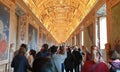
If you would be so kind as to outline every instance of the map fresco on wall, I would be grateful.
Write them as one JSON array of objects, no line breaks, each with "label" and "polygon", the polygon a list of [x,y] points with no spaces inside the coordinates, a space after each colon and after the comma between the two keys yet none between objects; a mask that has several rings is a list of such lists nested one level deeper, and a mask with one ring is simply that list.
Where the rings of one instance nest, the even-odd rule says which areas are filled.
[{"label": "map fresco on wall", "polygon": [[36,28],[29,24],[29,26],[28,39],[29,49],[31,49],[38,50],[37,37],[37,33],[38,33]]},{"label": "map fresco on wall", "polygon": [[9,20],[10,16],[10,12],[8,8],[2,4],[0,2],[0,65],[2,62],[2,64],[6,62],[8,62],[9,58],[9,47],[8,49],[9,43],[9,22],[10,18]]},{"label": "map fresco on wall", "polygon": [[112,35],[111,33],[112,37],[112,40],[115,41],[116,39],[120,39],[120,3],[118,4],[113,7],[112,8]]},{"label": "map fresco on wall", "polygon": [[112,29],[112,35],[111,33],[112,37],[111,35],[112,39],[112,40],[114,44],[114,48],[120,55],[120,3],[119,3],[113,7],[112,8],[112,27],[111,25]]}]

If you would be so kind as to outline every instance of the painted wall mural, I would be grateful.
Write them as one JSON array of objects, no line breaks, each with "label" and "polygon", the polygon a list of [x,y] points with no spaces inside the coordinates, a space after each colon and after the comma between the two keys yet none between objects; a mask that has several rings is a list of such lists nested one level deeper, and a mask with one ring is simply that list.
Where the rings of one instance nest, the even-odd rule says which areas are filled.
[{"label": "painted wall mural", "polygon": [[9,25],[10,15],[10,11],[7,7],[0,3],[0,64],[3,63],[8,62],[9,56],[9,47],[8,49],[9,41]]},{"label": "painted wall mural", "polygon": [[113,7],[112,8],[112,21],[113,19],[112,26],[112,35],[111,33],[112,37],[112,40],[115,41],[116,39],[120,39],[120,3],[118,4]]},{"label": "painted wall mural", "polygon": [[112,37],[112,40],[114,44],[114,47],[113,47],[120,55],[120,3],[118,3],[118,4],[112,7],[112,21],[113,19],[112,24],[112,35],[111,33]]},{"label": "painted wall mural", "polygon": [[38,38],[37,40],[38,36],[38,32],[36,28],[29,24],[28,39],[28,43],[29,47],[27,48],[31,49],[38,50],[38,46],[37,42]]}]

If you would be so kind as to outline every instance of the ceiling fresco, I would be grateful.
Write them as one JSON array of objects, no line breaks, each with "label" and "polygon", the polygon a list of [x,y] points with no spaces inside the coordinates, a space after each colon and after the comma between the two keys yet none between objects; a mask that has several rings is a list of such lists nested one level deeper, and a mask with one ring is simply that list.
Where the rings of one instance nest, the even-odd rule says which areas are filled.
[{"label": "ceiling fresco", "polygon": [[25,3],[31,10],[40,21],[56,40],[58,43],[65,42],[76,28],[88,13],[93,7],[98,0],[23,0]]}]

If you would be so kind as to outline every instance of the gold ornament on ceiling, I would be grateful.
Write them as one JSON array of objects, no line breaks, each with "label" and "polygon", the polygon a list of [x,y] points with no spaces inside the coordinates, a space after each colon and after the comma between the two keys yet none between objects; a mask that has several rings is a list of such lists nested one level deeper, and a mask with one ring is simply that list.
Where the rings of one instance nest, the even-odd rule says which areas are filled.
[{"label": "gold ornament on ceiling", "polygon": [[65,42],[76,28],[88,13],[93,7],[98,0],[23,0],[25,3],[31,10],[35,15],[41,22],[51,34],[58,42],[58,43]]}]

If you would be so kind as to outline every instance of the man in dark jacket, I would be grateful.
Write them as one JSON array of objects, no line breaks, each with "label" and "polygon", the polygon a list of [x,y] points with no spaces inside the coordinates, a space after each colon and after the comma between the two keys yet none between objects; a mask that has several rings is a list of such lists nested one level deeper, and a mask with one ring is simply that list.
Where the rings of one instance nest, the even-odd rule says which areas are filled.
[{"label": "man in dark jacket", "polygon": [[79,66],[82,62],[82,55],[78,49],[79,48],[75,48],[72,53],[74,57],[74,66],[75,72],[79,72],[80,70],[79,71]]},{"label": "man in dark jacket", "polygon": [[22,46],[22,44],[19,50],[18,49],[18,54],[14,57],[12,61],[11,66],[12,67],[14,68],[14,72],[27,72],[27,69],[30,69],[30,64],[29,66],[28,61],[25,55],[26,51],[25,47],[27,46]]}]

